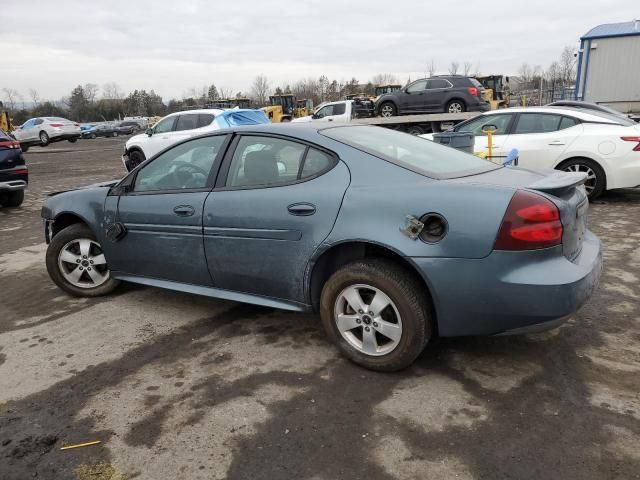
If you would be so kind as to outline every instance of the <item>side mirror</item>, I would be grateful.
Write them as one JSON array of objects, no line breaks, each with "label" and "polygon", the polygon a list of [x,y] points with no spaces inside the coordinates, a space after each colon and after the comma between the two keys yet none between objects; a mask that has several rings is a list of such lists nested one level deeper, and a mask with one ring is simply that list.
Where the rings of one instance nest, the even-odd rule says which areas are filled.
[{"label": "side mirror", "polygon": [[319,119],[320,117],[319,118],[318,114],[313,114],[312,117],[312,119]]},{"label": "side mirror", "polygon": [[153,130],[152,128],[148,128],[145,133],[146,133],[148,137],[149,135],[149,137],[153,135]]}]

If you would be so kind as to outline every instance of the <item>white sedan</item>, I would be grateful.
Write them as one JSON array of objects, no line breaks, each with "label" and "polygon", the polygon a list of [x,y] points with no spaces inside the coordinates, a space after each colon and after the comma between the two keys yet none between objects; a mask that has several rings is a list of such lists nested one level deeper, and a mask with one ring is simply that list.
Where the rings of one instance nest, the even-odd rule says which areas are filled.
[{"label": "white sedan", "polygon": [[13,136],[20,142],[22,150],[25,151],[31,146],[36,145],[46,146],[50,143],[65,140],[74,143],[81,135],[81,130],[79,124],[64,118],[56,117],[38,117],[30,119],[12,132]]},{"label": "white sedan", "polygon": [[[553,168],[561,170],[586,172],[588,176],[585,186],[590,198],[595,198],[607,190],[640,186],[640,124],[617,116],[577,108],[549,107],[529,107],[525,108],[513,108],[488,112],[456,125],[452,130],[458,132],[472,132],[475,136],[474,153],[488,152],[487,137],[483,132],[484,127],[491,125],[497,129],[492,138],[493,156],[504,157],[515,147],[519,153],[519,166],[534,168]],[[433,141],[433,133],[421,136]]]}]

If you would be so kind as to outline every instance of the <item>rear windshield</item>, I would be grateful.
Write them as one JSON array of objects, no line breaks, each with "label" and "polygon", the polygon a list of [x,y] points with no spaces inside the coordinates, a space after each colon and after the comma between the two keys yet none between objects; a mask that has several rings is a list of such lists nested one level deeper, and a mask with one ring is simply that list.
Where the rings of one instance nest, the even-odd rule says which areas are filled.
[{"label": "rear windshield", "polygon": [[432,178],[440,179],[453,178],[476,174],[496,169],[502,167],[464,152],[437,144],[429,140],[412,135],[381,127],[359,126],[345,126],[324,129],[319,132],[323,135],[400,166]]},{"label": "rear windshield", "polygon": [[636,125],[636,122],[629,118],[625,118],[624,114],[620,113],[609,113],[597,110],[585,108],[580,108],[581,111],[588,114],[600,117],[607,120],[614,122],[620,125],[629,126]]}]

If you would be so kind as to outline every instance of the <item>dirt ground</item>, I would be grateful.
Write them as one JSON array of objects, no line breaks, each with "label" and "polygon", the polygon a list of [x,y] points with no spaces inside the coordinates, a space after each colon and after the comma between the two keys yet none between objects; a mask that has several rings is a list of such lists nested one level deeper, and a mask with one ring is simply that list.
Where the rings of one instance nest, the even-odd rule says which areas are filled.
[{"label": "dirt ground", "polygon": [[[45,149],[32,148],[26,155],[31,183],[22,209],[0,209],[0,480],[49,479],[312,479],[640,479],[640,190],[611,193],[591,206],[590,225],[603,241],[605,269],[600,286],[588,304],[562,328],[534,336],[446,339],[428,348],[412,369],[396,374],[375,374],[349,364],[326,340],[316,316],[279,311],[145,287],[125,286],[114,296],[92,300],[71,298],[55,287],[45,273],[43,232],[39,212],[47,193],[123,176],[120,155],[124,138],[57,143]],[[98,440],[101,444],[62,452],[60,446]]]}]

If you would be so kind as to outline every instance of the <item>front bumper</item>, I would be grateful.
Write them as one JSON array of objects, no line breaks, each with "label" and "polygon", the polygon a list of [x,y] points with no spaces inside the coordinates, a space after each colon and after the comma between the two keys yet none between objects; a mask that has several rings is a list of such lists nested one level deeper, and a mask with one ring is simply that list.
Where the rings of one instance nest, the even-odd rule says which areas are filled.
[{"label": "front bumper", "polygon": [[524,252],[495,251],[481,259],[439,258],[415,258],[411,259],[422,271],[427,279],[435,305],[438,321],[438,328],[441,336],[489,335],[505,333],[522,333],[554,328],[572,315],[588,300],[599,281],[602,269],[602,258],[600,242],[591,232],[586,232],[581,252],[573,262],[562,256],[562,246],[540,250]]}]

